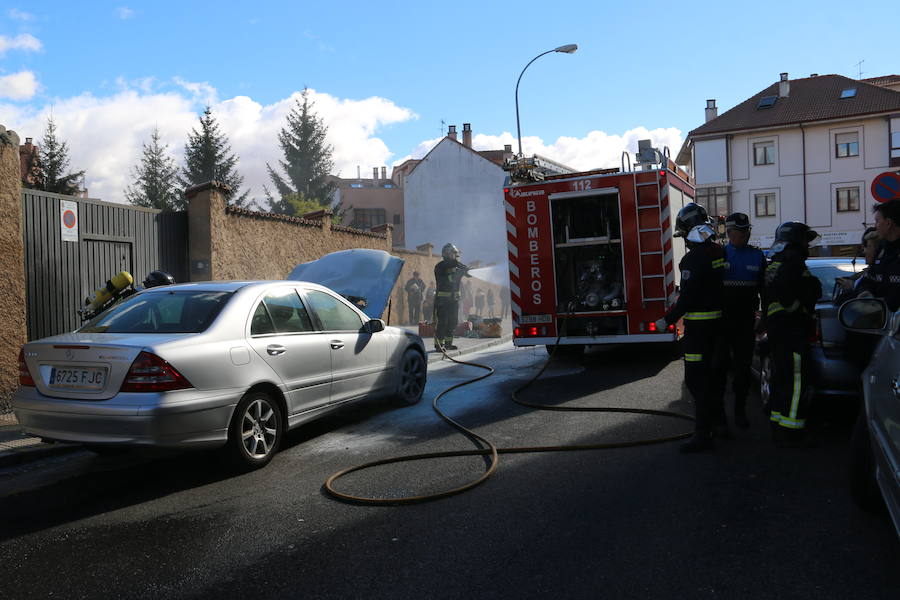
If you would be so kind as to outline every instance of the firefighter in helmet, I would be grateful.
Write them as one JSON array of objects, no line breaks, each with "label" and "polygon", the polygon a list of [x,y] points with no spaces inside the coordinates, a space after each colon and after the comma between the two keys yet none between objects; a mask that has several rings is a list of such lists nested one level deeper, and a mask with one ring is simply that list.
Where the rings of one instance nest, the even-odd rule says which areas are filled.
[{"label": "firefighter in helmet", "polygon": [[433,312],[435,350],[456,350],[457,348],[453,343],[453,334],[458,322],[458,317],[460,294],[460,283],[463,276],[472,277],[468,272],[469,268],[459,261],[460,253],[459,249],[451,243],[447,243],[442,249],[442,260],[436,264],[434,270],[436,286],[436,293]]},{"label": "firefighter in helmet", "polygon": [[821,282],[808,271],[805,261],[809,254],[809,246],[819,235],[801,222],[785,222],[777,228],[773,245],[770,250],[771,262],[766,270],[763,297],[763,307],[772,367],[770,415],[775,441],[780,446],[800,445],[806,441],[806,419],[809,408],[810,388],[809,384],[810,350],[809,340],[814,326],[815,303],[821,295]]},{"label": "firefighter in helmet", "polygon": [[[733,377],[732,387],[734,395],[734,422],[737,427],[744,429],[750,425],[746,415],[746,403],[751,381],[750,371],[755,341],[756,315],[759,305],[767,263],[763,251],[750,244],[749,240],[752,227],[748,215],[737,212],[727,217],[725,224],[728,242],[725,246],[726,263],[724,286],[723,322],[725,334],[722,351],[717,353],[719,364],[716,370],[718,375],[717,392],[719,397],[724,396],[729,368]],[[718,418],[720,426],[724,426],[724,412]]]},{"label": "firefighter in helmet", "polygon": [[688,251],[680,262],[681,286],[678,298],[665,317],[657,322],[657,327],[663,330],[683,318],[685,323],[684,346],[685,383],[695,402],[695,431],[693,437],[681,446],[681,452],[699,452],[713,449],[713,424],[718,413],[713,358],[719,344],[723,303],[723,279],[725,256],[723,248],[715,242],[715,232],[704,207],[692,202],[685,205],[676,217],[675,236],[684,237]]}]

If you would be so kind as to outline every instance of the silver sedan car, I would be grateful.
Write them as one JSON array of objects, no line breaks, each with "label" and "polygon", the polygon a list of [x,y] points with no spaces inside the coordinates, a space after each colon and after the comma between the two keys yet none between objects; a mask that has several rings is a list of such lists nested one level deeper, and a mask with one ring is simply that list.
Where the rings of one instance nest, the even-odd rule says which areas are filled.
[{"label": "silver sedan car", "polygon": [[392,397],[402,404],[415,404],[422,396],[426,380],[425,348],[420,337],[371,317],[331,288],[303,281],[189,283],[148,289],[132,296],[85,324],[77,331],[27,343],[19,356],[20,384],[12,405],[23,428],[31,434],[50,440],[84,443],[102,450],[111,446],[203,447],[224,445],[239,466],[250,469],[266,465],[278,448],[284,432],[341,405],[368,396]]}]

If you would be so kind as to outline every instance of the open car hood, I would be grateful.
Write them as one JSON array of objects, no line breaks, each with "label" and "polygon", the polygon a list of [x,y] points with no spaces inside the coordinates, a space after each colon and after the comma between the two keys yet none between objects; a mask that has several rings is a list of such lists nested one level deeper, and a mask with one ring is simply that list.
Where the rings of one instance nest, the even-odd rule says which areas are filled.
[{"label": "open car hood", "polygon": [[346,297],[371,318],[381,318],[389,300],[391,292],[400,274],[405,260],[393,256],[383,250],[363,249],[352,249],[330,253],[316,260],[297,265],[288,276],[289,280],[305,281],[323,285]]}]

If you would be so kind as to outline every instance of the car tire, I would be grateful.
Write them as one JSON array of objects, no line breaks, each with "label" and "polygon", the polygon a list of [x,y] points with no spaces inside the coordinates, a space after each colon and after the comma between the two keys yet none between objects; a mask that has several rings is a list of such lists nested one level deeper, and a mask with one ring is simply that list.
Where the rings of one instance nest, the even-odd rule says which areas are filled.
[{"label": "car tire", "polygon": [[393,398],[396,403],[404,406],[413,405],[419,402],[423,396],[427,379],[427,367],[424,357],[416,350],[410,348],[405,351],[396,367],[397,385]]},{"label": "car tire", "polygon": [[251,470],[260,468],[268,464],[279,448],[285,427],[283,415],[277,401],[268,394],[261,392],[252,392],[245,395],[237,405],[230,424],[227,448],[232,464],[240,470]]},{"label": "car tire", "polygon": [[866,512],[881,513],[886,509],[876,480],[875,466],[865,410],[863,406],[856,421],[851,439],[849,469],[851,495],[855,503]]},{"label": "car tire", "polygon": [[556,345],[551,345],[547,344],[545,348],[548,355],[554,355],[561,358],[573,360],[581,357],[584,352],[584,345],[580,344]]},{"label": "car tire", "polygon": [[771,413],[772,360],[768,354],[760,356],[760,365],[759,380],[760,386],[759,390],[762,407],[764,414],[768,417]]}]

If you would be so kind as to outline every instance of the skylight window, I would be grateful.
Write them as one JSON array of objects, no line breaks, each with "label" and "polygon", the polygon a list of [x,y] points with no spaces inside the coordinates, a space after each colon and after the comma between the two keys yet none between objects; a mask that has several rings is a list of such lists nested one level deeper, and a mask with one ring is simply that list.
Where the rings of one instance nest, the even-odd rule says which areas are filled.
[{"label": "skylight window", "polygon": [[843,90],[842,91],[840,97],[842,99],[851,98],[856,96],[857,88],[848,88]]},{"label": "skylight window", "polygon": [[757,108],[759,109],[770,108],[777,102],[778,96],[767,96],[763,97],[759,100]]}]

